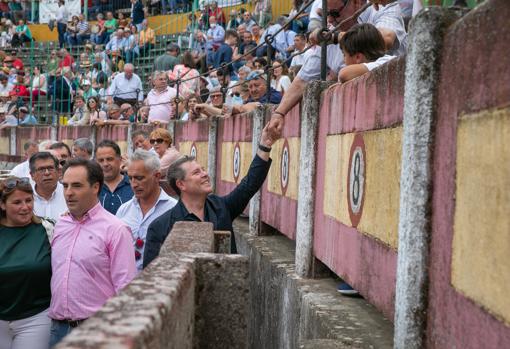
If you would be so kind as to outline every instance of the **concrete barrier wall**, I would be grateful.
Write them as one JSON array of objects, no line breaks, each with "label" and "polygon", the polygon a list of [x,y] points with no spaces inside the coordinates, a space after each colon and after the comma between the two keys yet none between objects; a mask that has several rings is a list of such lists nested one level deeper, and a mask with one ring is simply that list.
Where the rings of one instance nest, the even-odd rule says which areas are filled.
[{"label": "concrete barrier wall", "polygon": [[510,5],[507,1],[489,1],[454,24],[446,35],[438,82],[438,103],[433,162],[433,177],[430,262],[429,306],[427,320],[427,348],[499,348],[510,347],[510,258],[510,198],[508,189],[510,184],[510,67],[501,56],[510,53],[510,28],[508,24]]},{"label": "concrete barrier wall", "polygon": [[330,87],[324,94],[319,119],[314,235],[313,247],[314,255],[344,279],[380,309],[388,318],[393,318],[396,266],[401,148],[405,60],[401,59],[393,61],[381,68],[349,83]]}]

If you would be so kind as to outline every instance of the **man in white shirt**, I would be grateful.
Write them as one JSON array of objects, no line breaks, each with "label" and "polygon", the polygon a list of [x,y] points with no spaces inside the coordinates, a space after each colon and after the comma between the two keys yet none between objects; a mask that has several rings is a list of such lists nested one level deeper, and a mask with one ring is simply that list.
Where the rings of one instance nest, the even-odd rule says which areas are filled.
[{"label": "man in white shirt", "polygon": [[7,96],[10,91],[13,90],[14,86],[13,84],[9,83],[8,78],[8,76],[2,73],[0,73],[0,95],[2,95]]},{"label": "man in white shirt", "polygon": [[34,212],[37,216],[51,219],[55,222],[67,211],[67,207],[64,195],[63,186],[59,182],[58,161],[50,152],[38,152],[31,157],[29,162],[30,166],[30,174],[34,182]]},{"label": "man in white shirt", "polygon": [[160,187],[159,182],[161,178],[159,158],[155,153],[141,149],[137,149],[129,159],[128,171],[128,175],[134,195],[132,199],[124,203],[117,211],[116,216],[122,220],[130,229],[133,236],[136,264],[138,272],[142,270],[143,262],[142,258],[145,245],[147,230],[152,221],[175,206],[177,201],[164,192]]},{"label": "man in white shirt", "polygon": [[142,83],[140,77],[134,73],[134,65],[129,63],[124,65],[124,72],[117,75],[113,80],[109,89],[109,96],[107,98],[108,104],[112,104],[114,100],[117,105],[119,105],[126,103],[133,105],[139,102],[143,102],[144,95]]},{"label": "man in white shirt", "polygon": [[21,163],[16,166],[11,170],[10,175],[15,176],[21,178],[26,177],[30,178],[30,173],[29,160],[32,155],[38,152],[38,146],[37,142],[29,140],[23,146],[24,150],[24,154],[27,160]]},{"label": "man in white shirt", "polygon": [[59,0],[58,3],[58,8],[56,17],[58,36],[59,43],[59,47],[63,49],[65,42],[64,34],[66,33],[67,26],[68,14],[65,3],[65,0]]},{"label": "man in white shirt", "polygon": [[293,57],[290,65],[290,69],[296,72],[304,63],[304,54],[298,54],[303,52],[303,51],[306,47],[306,36],[303,34],[297,34],[294,38],[294,50],[291,55],[297,55]]}]

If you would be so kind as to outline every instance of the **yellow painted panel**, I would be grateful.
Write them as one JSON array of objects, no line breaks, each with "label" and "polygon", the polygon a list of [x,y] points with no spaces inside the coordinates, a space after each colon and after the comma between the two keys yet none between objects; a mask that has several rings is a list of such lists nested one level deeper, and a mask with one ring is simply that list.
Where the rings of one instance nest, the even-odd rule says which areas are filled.
[{"label": "yellow painted panel", "polygon": [[[358,231],[371,236],[396,249],[398,242],[398,231],[401,155],[401,149],[402,127],[370,131],[362,133],[365,146],[366,157],[365,162],[365,186],[363,194],[364,202],[360,221],[357,226]],[[325,182],[324,197],[324,213],[342,223],[348,226],[352,226],[348,206],[348,177],[350,153],[355,133],[327,136],[326,143]]]},{"label": "yellow painted panel", "polygon": [[348,161],[352,142],[354,138],[354,134],[345,134],[343,135],[335,135],[327,136],[326,143],[325,177],[324,200],[323,205],[325,214],[347,225],[350,225],[349,213],[347,203],[347,193]]},{"label": "yellow painted panel", "polygon": [[222,159],[221,164],[221,173],[220,178],[224,181],[235,183],[233,171],[233,158],[235,146],[237,144],[239,144],[240,152],[240,174],[238,178],[238,183],[247,174],[250,164],[253,159],[252,152],[252,146],[251,142],[223,142],[221,148]]},{"label": "yellow painted panel", "polygon": [[128,145],[127,141],[116,141],[121,151],[121,154],[127,156],[127,153]]},{"label": "yellow painted panel", "polygon": [[208,142],[196,142],[184,141],[179,143],[179,152],[184,155],[191,155],[191,148],[194,142],[196,149],[196,158],[197,162],[207,169],[208,167]]},{"label": "yellow painted panel", "polygon": [[[294,200],[297,200],[298,196],[299,166],[300,142],[300,138],[297,137],[287,138],[287,142],[289,151],[289,163],[288,182],[285,196]],[[269,191],[278,195],[282,195],[281,173],[282,159],[282,155],[285,139],[281,139],[273,144],[271,153],[270,155],[273,161],[268,176],[268,189]]]},{"label": "yellow painted panel", "polygon": [[363,134],[366,152],[365,200],[362,216],[357,228],[360,231],[370,235],[396,249],[398,245],[398,230],[401,164],[402,134],[402,127],[393,128],[367,132]]},{"label": "yellow painted panel", "polygon": [[456,196],[452,260],[452,284],[460,292],[480,305],[492,314],[510,325],[510,250],[510,108],[505,109],[486,111],[472,115],[463,116],[459,123],[457,133]]},{"label": "yellow painted panel", "polygon": [[3,137],[1,138],[0,139],[0,153],[3,154],[10,154],[10,138],[8,137]]}]

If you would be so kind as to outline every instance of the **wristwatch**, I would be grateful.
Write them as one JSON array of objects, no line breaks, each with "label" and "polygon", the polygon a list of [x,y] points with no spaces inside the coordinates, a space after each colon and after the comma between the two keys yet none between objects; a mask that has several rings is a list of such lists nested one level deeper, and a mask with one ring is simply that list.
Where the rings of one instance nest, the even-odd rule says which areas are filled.
[{"label": "wristwatch", "polygon": [[271,151],[271,147],[267,147],[259,143],[259,146],[258,147],[261,151],[269,153]]}]

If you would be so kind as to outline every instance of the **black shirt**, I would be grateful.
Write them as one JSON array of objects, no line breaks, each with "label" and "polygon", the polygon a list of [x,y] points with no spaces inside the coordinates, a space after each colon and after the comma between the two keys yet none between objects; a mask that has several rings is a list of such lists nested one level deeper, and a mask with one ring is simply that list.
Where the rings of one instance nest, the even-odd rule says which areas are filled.
[{"label": "black shirt", "polygon": [[[233,220],[241,214],[253,196],[261,187],[267,175],[271,164],[271,160],[267,161],[262,160],[259,156],[255,156],[252,162],[249,170],[246,176],[236,188],[232,192],[225,196],[220,196],[212,194],[206,198],[204,210],[204,221],[213,223],[214,230],[231,231],[232,235],[231,240],[231,247],[232,253],[237,253],[232,224]],[[143,264],[144,268],[159,255],[160,250],[166,238],[172,229],[175,222],[182,221],[201,221],[195,214],[189,213],[182,201],[180,201],[171,209],[153,221],[149,226],[146,237],[146,243],[144,253]]]}]

